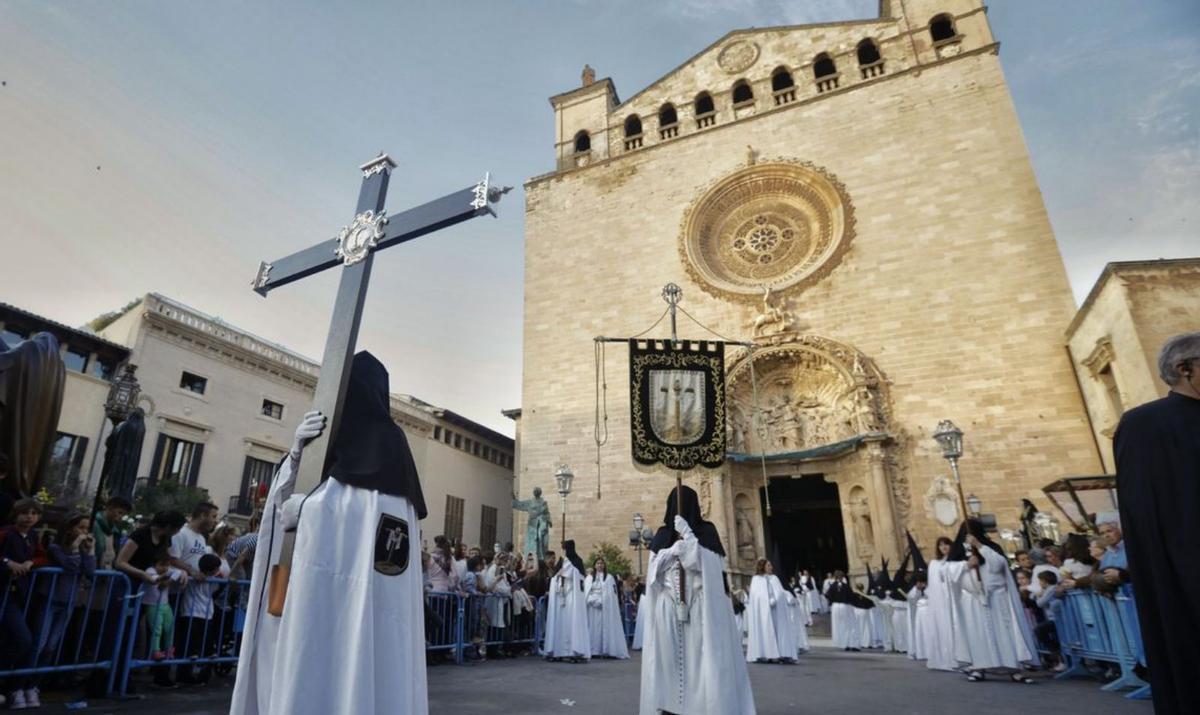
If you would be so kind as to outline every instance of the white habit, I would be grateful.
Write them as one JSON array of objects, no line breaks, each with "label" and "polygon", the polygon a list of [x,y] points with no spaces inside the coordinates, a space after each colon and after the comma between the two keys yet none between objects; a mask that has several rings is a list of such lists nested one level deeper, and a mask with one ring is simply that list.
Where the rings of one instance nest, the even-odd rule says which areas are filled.
[{"label": "white habit", "polygon": [[762,660],[777,660],[784,657],[774,620],[774,614],[778,599],[773,593],[769,575],[755,575],[752,579],[749,594],[749,602],[744,613],[747,631],[747,646],[746,661],[751,662]]},{"label": "white habit", "polygon": [[955,671],[959,669],[961,663],[969,662],[970,658],[963,632],[962,615],[960,600],[959,578],[968,570],[964,561],[951,562],[944,559],[935,559],[928,564],[928,580],[925,595],[928,601],[929,624],[927,667],[931,669]]},{"label": "white habit", "polygon": [[588,630],[590,635],[590,651],[592,656],[603,656],[627,660],[629,656],[613,575],[603,574],[599,576],[589,576],[585,581],[584,590],[586,594]]},{"label": "white habit", "polygon": [[270,711],[272,672],[278,637],[280,618],[267,614],[267,586],[271,567],[279,562],[284,528],[282,507],[295,489],[296,467],[290,455],[275,473],[263,508],[258,545],[252,566],[250,591],[247,600],[247,610],[229,715],[256,715]]},{"label": "white habit", "polygon": [[590,659],[591,655],[583,581],[582,576],[569,559],[562,558],[560,572],[552,579],[548,602],[543,655],[552,658],[571,658]]},{"label": "white habit", "polygon": [[[663,710],[682,715],[754,715],[755,709],[747,670],[741,655],[740,639],[730,601],[725,592],[722,556],[701,546],[691,530],[686,528],[683,538],[666,548],[651,554],[644,602],[647,615],[641,678],[640,715],[655,715]],[[681,573],[683,578],[683,602],[679,603]]]},{"label": "white habit", "polygon": [[930,622],[932,617],[929,607],[929,601],[924,591],[915,586],[908,593],[909,642],[908,655],[915,660],[926,660],[934,647],[934,638],[933,627]]},{"label": "white habit", "polygon": [[[288,687],[275,687],[268,712],[277,715],[356,715],[379,712],[415,715],[427,714],[427,699],[419,515],[407,498],[342,484],[330,477],[306,499],[297,531],[291,578],[279,631],[272,680]],[[407,544],[393,528],[387,547],[408,548],[407,567],[400,573],[390,575],[377,570],[377,540],[380,527],[402,523],[407,526]]]},{"label": "white habit", "polygon": [[636,612],[635,627],[632,650],[642,651],[645,627],[645,614],[647,609],[643,608],[646,599],[643,597],[638,599]]},{"label": "white habit", "polygon": [[980,566],[982,589],[974,572],[967,568],[960,576],[960,584],[964,587],[961,599],[965,635],[970,656],[971,668],[979,670],[993,668],[1021,669],[1023,663],[1034,662],[1037,657],[1033,639],[1019,599],[1019,594],[1005,558],[986,545],[977,549],[985,560]]}]

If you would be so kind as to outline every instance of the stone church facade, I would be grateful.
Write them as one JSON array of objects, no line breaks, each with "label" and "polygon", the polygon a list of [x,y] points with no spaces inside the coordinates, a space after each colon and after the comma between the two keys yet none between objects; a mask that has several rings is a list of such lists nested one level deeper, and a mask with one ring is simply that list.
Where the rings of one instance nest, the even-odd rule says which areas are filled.
[{"label": "stone church facade", "polygon": [[[939,420],[953,419],[966,434],[962,482],[1003,525],[1015,526],[1021,497],[1047,508],[1039,488],[1060,477],[1102,471],[1062,336],[1075,311],[1065,272],[1031,165],[983,7],[979,0],[883,0],[879,19],[733,31],[624,102],[611,82],[585,70],[582,87],[554,96],[556,170],[527,181],[523,402],[518,424],[518,485],[522,498],[539,485],[559,512],[553,477],[557,464],[569,464],[577,475],[569,504],[569,534],[585,551],[601,540],[623,545],[635,511],[658,525],[671,475],[640,472],[631,467],[626,349],[607,347],[608,441],[597,453],[594,336],[630,336],[644,331],[665,309],[658,294],[668,281],[682,286],[686,311],[720,336],[758,343],[756,352],[732,348],[727,357],[729,458],[723,468],[687,474],[724,539],[733,571],[750,574],[755,559],[804,538],[810,567],[838,562],[860,572],[863,561],[900,557],[908,529],[927,547],[946,528],[933,520],[930,501],[947,489],[948,467],[931,435]],[[713,337],[681,315],[680,338]],[[828,524],[817,533],[800,534],[804,523]],[[670,335],[664,321],[652,337]]]}]

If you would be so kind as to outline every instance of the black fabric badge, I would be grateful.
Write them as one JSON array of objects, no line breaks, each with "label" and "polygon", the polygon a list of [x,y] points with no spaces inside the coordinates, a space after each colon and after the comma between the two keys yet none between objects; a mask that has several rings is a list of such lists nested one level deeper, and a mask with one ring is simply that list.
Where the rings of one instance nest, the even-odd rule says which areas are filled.
[{"label": "black fabric badge", "polygon": [[407,570],[409,563],[409,527],[406,521],[383,512],[380,516],[375,539],[374,552],[374,569],[380,573],[389,576],[400,575]]}]

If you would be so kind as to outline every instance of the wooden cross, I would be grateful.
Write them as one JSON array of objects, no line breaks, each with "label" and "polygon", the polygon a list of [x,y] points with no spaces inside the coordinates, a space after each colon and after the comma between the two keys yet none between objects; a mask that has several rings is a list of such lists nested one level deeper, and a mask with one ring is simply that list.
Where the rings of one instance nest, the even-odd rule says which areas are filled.
[{"label": "wooden cross", "polygon": [[492,208],[510,188],[491,186],[489,174],[479,183],[410,209],[386,217],[384,207],[391,170],[397,165],[383,153],[361,166],[363,177],[354,220],[338,236],[270,263],[262,262],[252,285],[254,290],[265,297],[269,291],[339,265],[343,268],[314,398],[314,407],[327,417],[327,427],[323,436],[307,446],[297,481],[297,489],[308,492],[326,476],[329,445],[336,439],[374,256],[378,251],[486,214],[496,215]]}]

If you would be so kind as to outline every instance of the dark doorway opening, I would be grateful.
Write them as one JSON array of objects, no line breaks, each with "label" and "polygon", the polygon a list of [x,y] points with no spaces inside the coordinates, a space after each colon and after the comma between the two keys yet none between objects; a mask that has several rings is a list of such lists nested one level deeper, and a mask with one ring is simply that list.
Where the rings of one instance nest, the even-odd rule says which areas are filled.
[{"label": "dark doorway opening", "polygon": [[[837,485],[826,482],[820,474],[792,478],[788,477],[772,478],[769,483],[772,511],[772,515],[764,518],[764,535],[769,557],[775,566],[776,572],[784,582],[802,569],[807,569],[819,584],[826,574],[839,569],[847,571],[846,546]],[[760,488],[760,499],[763,503],[762,514],[766,515],[764,490]]]}]

